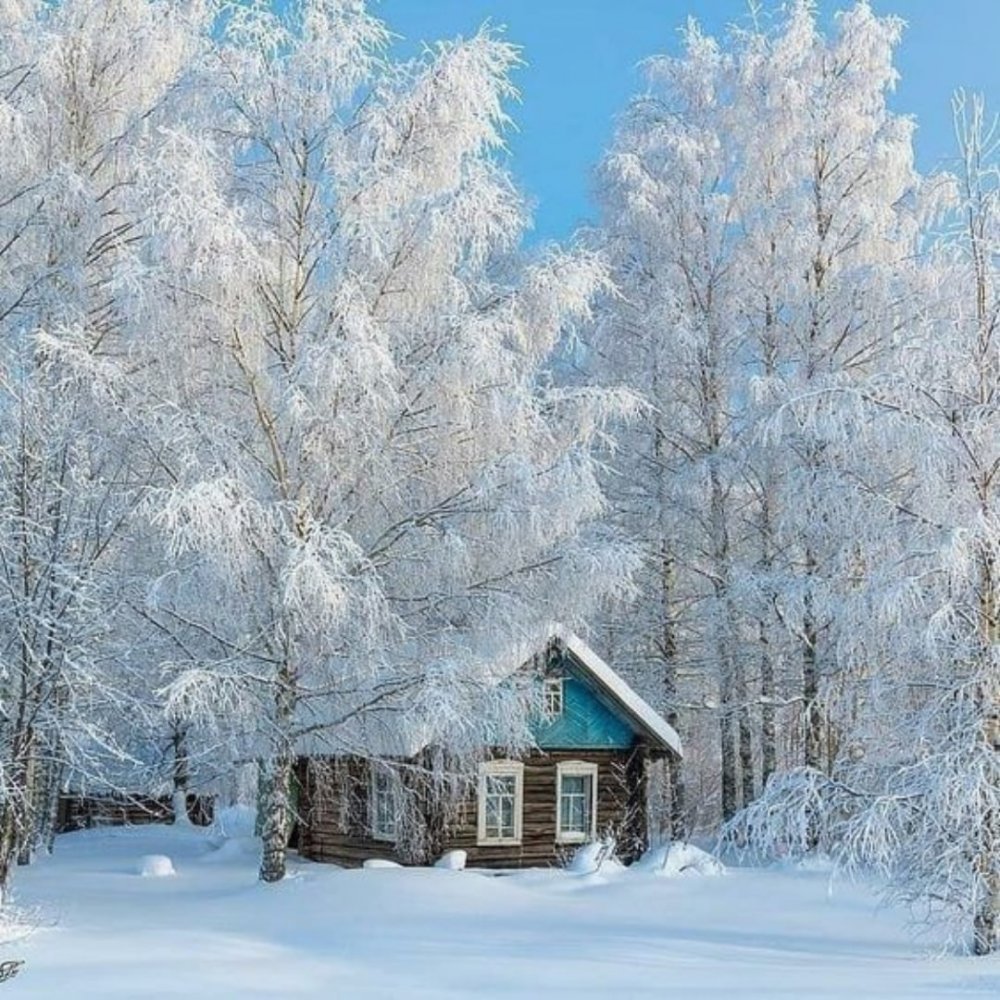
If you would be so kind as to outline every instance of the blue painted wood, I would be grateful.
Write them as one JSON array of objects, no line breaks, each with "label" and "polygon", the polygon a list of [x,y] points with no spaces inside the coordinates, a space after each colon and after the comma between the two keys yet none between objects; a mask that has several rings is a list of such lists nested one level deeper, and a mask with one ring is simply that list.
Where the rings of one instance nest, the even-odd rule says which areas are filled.
[{"label": "blue painted wood", "polygon": [[541,749],[627,749],[634,744],[636,734],[631,724],[602,700],[589,678],[581,675],[571,656],[564,653],[550,661],[547,673],[548,677],[563,676],[563,713],[550,719],[540,715],[532,724],[533,736]]}]

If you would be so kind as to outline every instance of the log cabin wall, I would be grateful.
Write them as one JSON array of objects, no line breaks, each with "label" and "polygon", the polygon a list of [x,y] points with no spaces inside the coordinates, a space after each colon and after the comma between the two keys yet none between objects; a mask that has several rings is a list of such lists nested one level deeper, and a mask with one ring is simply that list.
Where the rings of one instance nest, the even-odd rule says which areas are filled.
[{"label": "log cabin wall", "polygon": [[[440,845],[442,850],[465,849],[469,866],[508,868],[559,865],[572,855],[577,845],[556,844],[557,766],[560,762],[581,761],[597,764],[597,836],[613,835],[618,841],[618,855],[627,861],[635,858],[646,846],[646,800],[645,775],[648,749],[642,743],[627,750],[565,750],[531,754],[521,759],[524,766],[522,837],[519,845],[481,845],[477,843],[478,803],[474,794],[464,802],[446,828]],[[394,843],[371,837],[367,813],[368,769],[362,760],[348,760],[299,762],[301,782],[299,852],[312,860],[356,866],[369,858],[412,860],[399,854]],[[433,857],[419,859],[431,863]]]},{"label": "log cabin wall", "polygon": [[520,845],[477,845],[478,804],[474,800],[467,803],[461,821],[450,832],[448,848],[467,850],[469,865],[479,867],[522,867],[562,865],[580,845],[556,844],[557,766],[561,762],[582,761],[598,764],[596,833],[598,837],[612,835],[624,846],[631,841],[633,845],[623,860],[634,860],[634,845],[638,829],[645,829],[645,808],[643,795],[640,816],[635,815],[634,810],[638,803],[629,786],[630,762],[634,755],[643,755],[643,747],[630,751],[617,750],[555,751],[530,755],[522,759],[524,768],[522,836]]},{"label": "log cabin wall", "polygon": [[[86,796],[65,794],[60,796],[56,824],[56,832],[61,833],[99,826],[145,825],[155,823],[172,823],[174,819],[173,798],[168,796],[156,797],[136,795],[116,795]],[[187,798],[187,810],[189,819],[194,825],[207,826],[212,823],[214,812],[214,797],[205,795],[189,794]]]},{"label": "log cabin wall", "polygon": [[297,844],[300,855],[315,861],[330,862],[356,868],[369,858],[396,859],[396,844],[371,837],[368,816],[368,788],[369,774],[366,761],[356,758],[302,759],[296,764],[300,789],[297,821]]}]

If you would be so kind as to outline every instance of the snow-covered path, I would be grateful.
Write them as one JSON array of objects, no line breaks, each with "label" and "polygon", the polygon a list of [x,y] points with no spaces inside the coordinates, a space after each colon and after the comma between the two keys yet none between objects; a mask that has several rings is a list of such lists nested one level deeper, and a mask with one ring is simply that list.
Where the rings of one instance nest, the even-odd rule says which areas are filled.
[{"label": "snow-covered path", "polygon": [[[56,856],[19,873],[19,902],[38,908],[51,925],[0,954],[27,959],[19,977],[1,986],[4,996],[58,998],[365,998],[705,997],[940,998],[952,996],[1000,997],[1000,959],[925,958],[926,947],[907,936],[904,913],[877,909],[871,893],[818,872],[730,870],[725,876],[665,878],[630,871],[605,877],[538,871],[503,877],[429,869],[342,870],[307,863],[295,866],[294,876],[276,887],[256,884],[253,845],[233,840],[215,850],[201,832],[150,827],[130,830],[89,831],[60,838]],[[154,853],[170,855],[178,873],[172,878],[139,877],[140,857]]]}]

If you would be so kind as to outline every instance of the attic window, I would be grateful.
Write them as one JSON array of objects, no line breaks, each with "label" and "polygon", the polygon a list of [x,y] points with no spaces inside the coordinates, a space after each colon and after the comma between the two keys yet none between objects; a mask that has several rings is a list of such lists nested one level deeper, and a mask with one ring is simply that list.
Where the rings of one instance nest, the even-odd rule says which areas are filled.
[{"label": "attic window", "polygon": [[563,678],[546,678],[543,682],[543,703],[542,707],[544,716],[550,719],[561,716],[563,712]]}]

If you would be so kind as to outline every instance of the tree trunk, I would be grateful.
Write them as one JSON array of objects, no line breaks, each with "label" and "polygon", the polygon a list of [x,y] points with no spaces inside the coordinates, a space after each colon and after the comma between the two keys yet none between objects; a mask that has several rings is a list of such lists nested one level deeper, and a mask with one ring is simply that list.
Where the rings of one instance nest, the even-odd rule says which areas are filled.
[{"label": "tree trunk", "polygon": [[995,892],[986,896],[979,905],[974,915],[973,926],[973,953],[978,956],[990,954],[997,950],[997,929],[1000,918],[1000,900]]},{"label": "tree trunk", "polygon": [[173,825],[191,825],[187,809],[187,803],[190,781],[189,759],[187,750],[186,727],[176,723],[172,734],[173,764]]},{"label": "tree trunk", "polygon": [[806,767],[823,770],[823,716],[819,699],[819,677],[816,659],[815,644],[815,632],[811,622],[807,622],[805,628],[806,637],[803,644],[803,715],[804,737],[804,763]]},{"label": "tree trunk", "polygon": [[31,746],[33,742],[30,729],[23,729],[15,733],[12,743],[12,764],[9,784],[4,789],[4,797],[0,812],[0,896],[6,898],[14,865],[20,861],[24,845],[30,834],[28,823],[30,815],[28,780]]},{"label": "tree trunk", "polygon": [[294,756],[291,730],[296,701],[296,681],[294,668],[286,657],[275,681],[275,753],[266,763],[263,794],[259,806],[260,833],[262,840],[262,857],[259,876],[263,882],[278,882],[286,875],[286,855],[291,825],[291,791]]},{"label": "tree trunk", "polygon": [[280,881],[286,874],[286,855],[290,826],[290,792],[292,765],[292,755],[285,754],[267,762],[267,773],[264,783],[264,795],[259,805],[262,846],[262,857],[259,874],[261,880],[268,883]]},{"label": "tree trunk", "polygon": [[17,863],[20,867],[29,865],[33,862],[40,817],[39,812],[38,777],[39,765],[33,734],[28,741],[25,760],[23,766],[23,815],[21,821],[22,828],[17,851]]},{"label": "tree trunk", "polygon": [[61,791],[65,767],[60,760],[50,762],[45,771],[45,782],[43,806],[43,821],[39,833],[39,843],[43,848],[46,854],[52,854],[55,844],[55,839],[58,828]]},{"label": "tree trunk", "polygon": [[1000,866],[995,855],[999,830],[996,816],[990,811],[983,819],[980,832],[981,844],[979,854],[974,863],[978,877],[985,890],[977,900],[973,917],[973,953],[980,956],[990,954],[1000,949]]},{"label": "tree trunk", "polygon": [[776,688],[773,655],[770,645],[767,623],[762,619],[758,626],[759,643],[761,650],[761,788],[766,788],[767,784],[777,767]]},{"label": "tree trunk", "polygon": [[[803,725],[804,729],[804,765],[819,771],[823,769],[823,713],[821,708],[819,691],[820,683],[817,646],[818,632],[812,605],[811,595],[807,593],[805,600],[805,612],[803,621],[801,646],[802,656]],[[806,574],[807,586],[815,575],[816,565],[811,553],[806,554]]]},{"label": "tree trunk", "polygon": [[[777,702],[775,652],[772,646],[769,613],[765,610],[757,621],[758,643],[760,651],[760,694],[761,790],[765,789],[770,778],[777,768],[777,735],[776,712]],[[775,599],[771,577],[776,546],[772,500],[774,473],[769,466],[762,477],[760,492],[760,524],[761,546],[760,570],[766,579],[765,590],[767,600],[772,603]],[[774,348],[767,347],[765,351],[765,363],[769,377],[774,371]],[[772,334],[773,318],[771,306],[768,299],[767,312],[768,336],[765,344],[770,344]]]},{"label": "tree trunk", "polygon": [[666,765],[667,777],[670,799],[670,836],[672,840],[681,841],[686,839],[688,832],[686,814],[686,789],[684,777],[683,762],[671,756]]},{"label": "tree trunk", "polygon": [[[666,721],[676,730],[678,723],[678,711],[677,644],[673,597],[676,584],[676,570],[674,558],[664,538],[660,555],[661,613],[660,651],[663,661],[663,697]],[[684,840],[687,834],[685,786],[682,760],[671,757],[667,762],[666,770],[669,793],[669,827],[671,840]]]},{"label": "tree trunk", "polygon": [[[734,612],[729,595],[730,557],[729,537],[726,516],[724,491],[718,469],[714,463],[710,466],[710,520],[715,592],[714,641],[720,688],[720,735],[722,770],[722,817],[725,822],[734,816],[740,807],[738,774],[739,762],[738,702],[739,688],[730,640],[734,623]],[[719,449],[716,443],[713,453]]]},{"label": "tree trunk", "polygon": [[751,710],[744,691],[743,702],[739,709],[739,754],[741,782],[742,807],[749,805],[755,798],[755,764],[753,751]]}]

